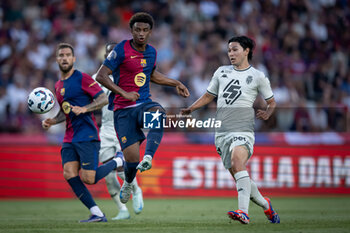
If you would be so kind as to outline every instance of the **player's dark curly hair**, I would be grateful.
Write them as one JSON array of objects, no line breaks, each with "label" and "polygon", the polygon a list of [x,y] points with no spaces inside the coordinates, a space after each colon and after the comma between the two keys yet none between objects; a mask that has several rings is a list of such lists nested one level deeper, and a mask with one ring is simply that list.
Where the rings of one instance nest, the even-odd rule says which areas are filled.
[{"label": "player's dark curly hair", "polygon": [[236,37],[232,37],[228,42],[228,44],[232,42],[237,42],[242,46],[244,50],[249,47],[248,60],[251,60],[253,56],[253,51],[255,47],[255,42],[251,39],[245,36],[238,36]]},{"label": "player's dark curly hair", "polygon": [[105,47],[105,51],[108,52],[112,50],[115,46],[116,45],[118,44],[115,42],[109,42],[107,43],[106,43]]},{"label": "player's dark curly hair", "polygon": [[129,25],[132,30],[133,25],[137,22],[148,23],[150,25],[150,29],[152,29],[154,24],[154,22],[153,18],[150,14],[143,12],[139,12],[135,14],[130,18]]},{"label": "player's dark curly hair", "polygon": [[56,48],[56,56],[58,55],[58,51],[61,49],[66,48],[70,48],[72,52],[73,57],[74,55],[74,49],[72,45],[68,43],[59,43]]}]

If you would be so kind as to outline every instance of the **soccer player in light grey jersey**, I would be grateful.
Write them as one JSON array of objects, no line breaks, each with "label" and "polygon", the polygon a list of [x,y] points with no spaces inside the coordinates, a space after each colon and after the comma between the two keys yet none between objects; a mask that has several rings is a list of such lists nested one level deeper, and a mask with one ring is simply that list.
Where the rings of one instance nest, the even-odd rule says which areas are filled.
[{"label": "soccer player in light grey jersey", "polygon": [[[113,159],[116,153],[122,155],[121,148],[118,140],[116,134],[114,127],[114,118],[113,111],[109,110],[107,105],[101,109],[102,113],[101,126],[99,135],[101,140],[101,147],[99,153],[99,162],[105,163],[110,160]],[[119,198],[119,194],[121,187],[116,175],[116,171],[114,170],[108,174],[105,178],[108,191],[114,201],[119,209],[119,214],[111,220],[117,220],[128,219],[130,218],[130,214],[125,204],[121,203]],[[137,214],[141,213],[144,205],[143,200],[142,191],[138,184],[135,178],[132,183],[133,201],[133,208],[135,213]],[[114,47],[117,43],[108,43],[105,47],[105,57],[107,57],[110,52]],[[118,175],[123,181],[125,178],[123,169],[121,170],[117,169],[118,171]],[[102,90],[106,93],[107,97],[112,92],[103,86],[101,86]],[[91,77],[96,80],[96,73]],[[111,75],[110,77],[112,80],[113,78]]]},{"label": "soccer player in light grey jersey", "polygon": [[268,120],[273,112],[276,105],[268,78],[260,71],[251,66],[249,62],[251,60],[254,46],[254,41],[245,36],[241,36],[231,38],[228,43],[228,55],[232,65],[224,66],[219,67],[214,74],[205,94],[203,95],[187,109],[182,109],[181,114],[187,115],[217,98],[217,120],[221,120],[221,128],[216,130],[215,141],[216,148],[218,153],[221,157],[225,168],[228,169],[232,176],[235,180],[238,193],[238,209],[227,213],[229,217],[244,224],[248,224],[250,220],[248,215],[249,203],[250,200],[263,208],[266,216],[271,223],[280,223],[279,215],[272,209],[270,198],[264,198],[260,193],[255,182],[251,180],[247,171],[246,165],[253,152],[254,138],[254,113],[253,104],[259,92],[264,97],[268,107],[264,110],[258,110],[256,115],[258,119]]}]

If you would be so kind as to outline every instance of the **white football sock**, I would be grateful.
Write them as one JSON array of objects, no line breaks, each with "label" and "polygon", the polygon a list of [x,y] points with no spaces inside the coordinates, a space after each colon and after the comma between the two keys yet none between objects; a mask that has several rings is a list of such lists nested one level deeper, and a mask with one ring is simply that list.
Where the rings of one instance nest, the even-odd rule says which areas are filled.
[{"label": "white football sock", "polygon": [[234,174],[234,175],[236,182],[236,186],[238,193],[238,209],[239,209],[248,214],[249,205],[251,190],[251,186],[250,179],[249,175],[247,171],[241,171]]},{"label": "white football sock", "polygon": [[252,201],[256,204],[260,206],[265,210],[267,210],[269,208],[269,204],[268,203],[264,198],[259,191],[257,186],[255,182],[252,179],[250,180],[251,184],[251,196],[250,196]]},{"label": "white football sock", "polygon": [[124,181],[125,179],[125,175],[124,171],[119,172],[117,173],[120,178]]},{"label": "white football sock", "polygon": [[119,168],[123,166],[123,160],[119,157],[114,158],[113,159],[116,163],[116,167]]},{"label": "white football sock", "polygon": [[113,200],[116,204],[119,210],[126,210],[127,208],[124,204],[120,202],[119,194],[120,190],[121,189],[120,184],[116,176],[116,171],[114,170],[112,170],[105,178],[108,191],[111,196]]},{"label": "white football sock", "polygon": [[91,206],[90,211],[92,215],[96,215],[100,217],[103,217],[104,215],[98,206],[97,205],[92,207]]},{"label": "white football sock", "polygon": [[132,190],[134,194],[137,190],[139,186],[138,187],[138,183],[136,177],[135,177],[132,183]]}]

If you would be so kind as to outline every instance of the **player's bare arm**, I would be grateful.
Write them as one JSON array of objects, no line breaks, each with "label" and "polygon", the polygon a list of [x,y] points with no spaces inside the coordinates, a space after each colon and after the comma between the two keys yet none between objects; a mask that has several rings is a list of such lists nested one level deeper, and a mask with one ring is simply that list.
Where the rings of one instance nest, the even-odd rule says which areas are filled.
[{"label": "player's bare arm", "polygon": [[101,93],[98,97],[94,99],[91,103],[87,105],[82,107],[78,106],[71,106],[71,111],[77,115],[79,115],[88,112],[94,111],[100,109],[104,106],[108,104],[108,99],[105,93]]},{"label": "player's bare arm", "polygon": [[42,125],[43,129],[48,130],[51,126],[62,122],[66,120],[66,118],[64,113],[61,109],[54,118],[49,118],[42,121]]},{"label": "player's bare arm", "polygon": [[205,93],[198,99],[189,107],[185,109],[181,109],[181,115],[187,115],[200,108],[206,105],[215,99],[215,96],[208,93]]},{"label": "player's bare arm", "polygon": [[266,120],[270,119],[269,118],[273,113],[276,107],[276,103],[274,99],[275,98],[272,98],[266,101],[267,102],[267,106],[266,110],[257,110],[257,114],[256,115],[258,119]]},{"label": "player's bare arm", "polygon": [[171,86],[176,87],[177,93],[181,96],[186,98],[191,95],[185,85],[183,85],[180,81],[172,79],[167,77],[161,73],[155,70],[152,73],[151,77],[151,81],[154,83],[161,85]]},{"label": "player's bare arm", "polygon": [[133,91],[131,92],[127,92],[125,91],[114,83],[109,77],[112,73],[112,72],[107,66],[103,65],[102,65],[97,72],[96,79],[97,83],[98,82],[114,93],[120,95],[126,99],[133,101],[135,101],[140,97],[139,93]]}]

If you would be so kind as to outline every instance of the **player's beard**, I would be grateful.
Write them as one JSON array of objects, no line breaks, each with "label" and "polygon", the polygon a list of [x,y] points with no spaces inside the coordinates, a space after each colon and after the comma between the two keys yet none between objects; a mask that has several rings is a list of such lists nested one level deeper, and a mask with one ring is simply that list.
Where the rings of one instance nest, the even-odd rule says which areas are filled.
[{"label": "player's beard", "polygon": [[62,67],[64,66],[59,65],[59,69],[62,71],[60,72],[67,73],[73,68],[73,64],[72,64],[70,65],[66,68]]}]

